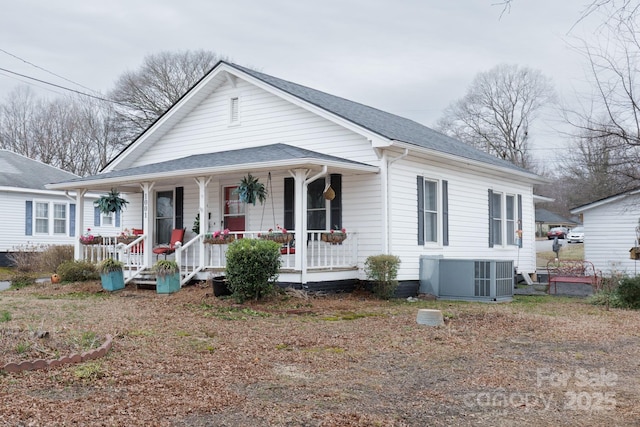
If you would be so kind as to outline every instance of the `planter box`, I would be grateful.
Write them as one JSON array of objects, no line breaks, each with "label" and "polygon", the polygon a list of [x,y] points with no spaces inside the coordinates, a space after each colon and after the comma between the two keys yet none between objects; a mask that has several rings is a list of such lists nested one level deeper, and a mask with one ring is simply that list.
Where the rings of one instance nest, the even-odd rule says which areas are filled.
[{"label": "planter box", "polygon": [[110,291],[114,291],[122,289],[125,287],[123,272],[121,271],[116,271],[105,274],[101,274],[101,281],[103,289]]},{"label": "planter box", "polygon": [[176,292],[180,289],[180,276],[179,272],[174,274],[162,277],[158,276],[156,280],[156,292],[160,294],[168,294]]}]

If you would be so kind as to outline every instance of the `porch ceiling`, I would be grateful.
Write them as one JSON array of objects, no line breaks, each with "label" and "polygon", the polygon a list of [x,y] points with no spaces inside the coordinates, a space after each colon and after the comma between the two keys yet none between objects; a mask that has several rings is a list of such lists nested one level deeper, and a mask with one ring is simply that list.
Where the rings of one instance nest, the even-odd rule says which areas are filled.
[{"label": "porch ceiling", "polygon": [[134,167],[47,185],[47,189],[64,190],[70,190],[81,188],[100,190],[107,189],[115,185],[122,188],[128,184],[135,185],[140,182],[157,180],[216,175],[239,171],[252,171],[301,168],[318,169],[326,165],[330,172],[377,173],[380,168],[371,165],[296,147],[284,144],[274,144],[264,146],[219,152],[199,154],[157,163]]}]

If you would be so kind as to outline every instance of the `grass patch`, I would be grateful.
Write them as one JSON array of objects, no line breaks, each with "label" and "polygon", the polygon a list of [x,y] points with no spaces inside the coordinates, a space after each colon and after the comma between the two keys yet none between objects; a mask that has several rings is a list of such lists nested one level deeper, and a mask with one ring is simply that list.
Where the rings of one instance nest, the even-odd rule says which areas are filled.
[{"label": "grass patch", "polygon": [[[565,241],[559,252],[559,260],[584,260],[584,243],[569,244]],[[537,252],[536,256],[537,258],[537,267],[546,267],[547,263],[555,259],[555,252],[551,251],[545,251],[543,252]]]},{"label": "grass patch", "polygon": [[321,320],[328,321],[356,320],[357,319],[365,318],[369,317],[380,316],[380,314],[372,313],[364,313],[346,312],[342,312],[344,313],[339,313],[335,315],[321,317]]},{"label": "grass patch", "polygon": [[96,380],[102,378],[106,375],[103,371],[101,362],[91,361],[93,362],[87,362],[83,364],[77,366],[73,371],[75,377],[82,380]]},{"label": "grass patch", "polygon": [[49,300],[75,300],[98,299],[104,299],[109,297],[110,295],[106,293],[102,292],[98,293],[90,292],[70,292],[65,294],[48,295],[40,294],[34,295],[36,299]]},{"label": "grass patch", "polygon": [[269,313],[260,311],[245,307],[219,307],[206,304],[202,304],[198,308],[205,310],[205,317],[213,317],[225,320],[247,320],[251,318],[264,318],[273,316]]},{"label": "grass patch", "polygon": [[12,318],[11,313],[8,311],[4,310],[0,312],[0,322],[8,322],[13,319]]}]

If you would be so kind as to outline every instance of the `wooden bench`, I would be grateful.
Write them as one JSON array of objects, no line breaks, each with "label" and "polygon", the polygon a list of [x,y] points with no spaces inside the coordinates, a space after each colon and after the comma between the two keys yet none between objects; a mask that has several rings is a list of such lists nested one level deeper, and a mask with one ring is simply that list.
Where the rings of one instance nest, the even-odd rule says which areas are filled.
[{"label": "wooden bench", "polygon": [[557,293],[557,282],[566,283],[587,284],[593,287],[594,293],[598,288],[600,283],[599,276],[592,262],[583,260],[554,260],[547,263],[548,278],[549,284],[549,294],[553,285],[554,293]]}]

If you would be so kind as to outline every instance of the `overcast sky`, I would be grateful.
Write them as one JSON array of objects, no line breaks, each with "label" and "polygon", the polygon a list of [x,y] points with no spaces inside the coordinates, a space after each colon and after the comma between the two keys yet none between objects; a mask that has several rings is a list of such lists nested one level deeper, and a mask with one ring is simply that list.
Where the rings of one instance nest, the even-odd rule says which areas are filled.
[{"label": "overcast sky", "polygon": [[[152,0],[112,0],[99,2],[83,0],[3,0],[0,16],[0,68],[81,90],[85,90],[22,61],[26,61],[101,93],[108,92],[122,71],[139,69],[145,55],[165,50],[171,51],[204,49],[228,56],[231,61],[258,69],[266,73],[416,120],[428,126],[434,125],[446,106],[463,95],[476,74],[503,62],[539,69],[552,80],[561,98],[570,103],[575,91],[585,89],[585,61],[567,43],[592,32],[588,20],[573,28],[589,0],[515,0],[511,9],[501,16],[500,0],[331,0],[315,1],[293,0]],[[532,137],[534,153],[539,160],[558,147],[556,114],[549,111],[540,120]],[[44,86],[0,70],[0,102],[14,87],[28,83]],[[52,97],[65,91],[54,89],[45,91],[38,89],[38,93]]]}]

